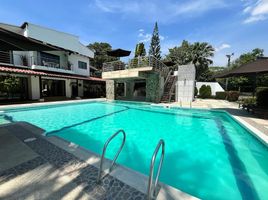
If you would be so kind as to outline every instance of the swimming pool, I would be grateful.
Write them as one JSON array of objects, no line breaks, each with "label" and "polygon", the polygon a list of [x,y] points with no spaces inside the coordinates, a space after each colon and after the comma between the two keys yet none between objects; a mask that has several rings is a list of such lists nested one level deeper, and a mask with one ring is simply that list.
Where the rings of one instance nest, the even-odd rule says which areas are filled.
[{"label": "swimming pool", "polygon": [[[123,102],[103,102],[80,103],[6,110],[3,114],[14,121],[26,121],[45,129],[48,136],[56,135],[77,144],[100,155],[104,142],[115,132],[119,129],[124,129],[127,135],[126,143],[118,159],[118,163],[142,173],[148,175],[151,156],[160,138],[164,139],[166,144],[166,152],[160,181],[200,198],[205,199],[268,199],[268,148],[260,142],[244,128],[224,112],[206,110],[184,109],[167,109],[146,104],[135,104]],[[121,141],[119,136],[110,145],[107,150],[107,157],[112,158]]]}]

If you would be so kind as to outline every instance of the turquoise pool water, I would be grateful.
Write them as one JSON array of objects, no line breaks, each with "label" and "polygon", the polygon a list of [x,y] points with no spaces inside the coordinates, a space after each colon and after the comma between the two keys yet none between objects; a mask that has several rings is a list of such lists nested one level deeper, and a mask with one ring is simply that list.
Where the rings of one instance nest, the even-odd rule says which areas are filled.
[{"label": "turquoise pool water", "polygon": [[[224,200],[239,199],[268,199],[268,148],[260,142],[226,113],[206,110],[182,109],[167,109],[155,107],[145,104],[133,104],[122,102],[113,103],[105,102],[70,104],[62,106],[45,106],[33,108],[6,110],[4,114],[14,121],[26,121],[45,129],[48,136],[55,135],[77,144],[96,153],[100,154],[105,141],[115,132],[119,129],[124,129],[127,135],[126,143],[118,159],[118,163],[148,175],[151,156],[160,138],[164,139],[166,146],[166,152],[160,180],[165,183],[197,197],[204,199],[220,199]],[[111,159],[120,144],[120,136],[109,145],[106,156]]]}]

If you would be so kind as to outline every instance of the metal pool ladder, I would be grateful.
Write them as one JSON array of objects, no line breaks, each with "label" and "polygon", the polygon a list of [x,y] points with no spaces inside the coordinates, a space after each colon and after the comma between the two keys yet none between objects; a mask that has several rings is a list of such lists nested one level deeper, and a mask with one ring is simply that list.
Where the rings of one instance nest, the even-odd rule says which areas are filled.
[{"label": "metal pool ladder", "polygon": [[[163,139],[161,139],[158,144],[154,152],[151,160],[150,171],[149,179],[148,183],[147,194],[147,199],[149,200],[156,199],[158,193],[157,190],[159,180],[159,176],[161,171],[162,166],[165,152],[165,143]],[[157,172],[155,181],[153,186],[153,181],[154,169],[156,157],[159,151],[160,147],[161,147],[162,150],[161,155],[160,161]]]},{"label": "metal pool ladder", "polygon": [[[114,138],[120,133],[124,134],[123,135],[123,139],[120,147],[115,156],[109,169],[108,175],[111,172],[114,165],[123,147],[125,143],[126,137],[125,131],[123,130],[119,130],[111,136],[106,142],[104,145],[101,158],[99,170],[98,172],[97,183],[99,183],[103,177],[102,176],[103,161],[104,159],[107,147],[112,140]],[[106,173],[105,177],[107,175]]]}]

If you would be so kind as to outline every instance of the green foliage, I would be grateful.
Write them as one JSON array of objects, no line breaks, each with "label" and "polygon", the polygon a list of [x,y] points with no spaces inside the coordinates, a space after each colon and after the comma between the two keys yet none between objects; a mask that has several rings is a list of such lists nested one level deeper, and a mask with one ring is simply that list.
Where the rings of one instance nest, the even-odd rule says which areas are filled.
[{"label": "green foliage", "polygon": [[197,96],[198,95],[198,91],[197,87],[195,87],[194,94],[194,96]]},{"label": "green foliage", "polygon": [[151,55],[155,57],[160,60],[161,58],[161,52],[159,32],[157,23],[156,21],[152,36],[151,41],[149,52],[149,55]]},{"label": "green foliage", "polygon": [[146,54],[146,50],[144,44],[145,43],[139,43],[136,45],[135,52],[135,57],[141,56],[145,56]]},{"label": "green foliage", "polygon": [[211,96],[211,87],[208,85],[202,85],[199,90],[199,96],[204,99],[205,98],[210,98]]},{"label": "green foliage", "polygon": [[223,92],[225,91],[221,92],[216,92],[216,94],[215,98],[218,99],[224,99],[222,100],[226,99],[227,95],[227,92]]},{"label": "green foliage", "polygon": [[208,66],[214,62],[210,59],[210,58],[214,56],[214,48],[209,44],[205,42],[196,42],[192,44],[191,44],[187,41],[184,40],[181,45],[182,46],[171,48],[173,49],[169,49],[169,54],[167,55],[167,59],[172,61],[179,65],[184,65],[192,63],[195,65],[196,69],[196,77],[197,81],[207,81],[211,79],[213,79],[212,78],[211,74],[208,74]]},{"label": "green foliage", "polygon": [[249,98],[245,98],[242,100],[244,105],[255,105],[256,103],[256,98],[254,97],[247,97]]},{"label": "green foliage", "polygon": [[257,106],[262,107],[268,107],[268,87],[260,87],[256,89],[256,100]]},{"label": "green foliage", "polygon": [[239,91],[229,91],[227,96],[227,100],[233,102],[233,101],[237,101],[239,97],[240,94]]},{"label": "green foliage", "polygon": [[2,92],[6,92],[8,96],[13,93],[17,91],[19,89],[20,79],[14,76],[0,76],[0,91]]},{"label": "green foliage", "polygon": [[231,63],[231,67],[230,67],[231,69],[236,68],[244,64],[246,64],[256,60],[259,57],[263,57],[264,55],[264,50],[259,48],[256,48],[254,49],[250,52],[245,53],[240,55],[240,57],[235,60]]},{"label": "green foliage", "polygon": [[88,47],[94,51],[95,51],[95,55],[93,60],[91,61],[91,65],[97,68],[98,69],[102,70],[103,63],[117,60],[117,58],[113,57],[107,55],[107,51],[113,50],[110,44],[101,42],[94,42],[96,43],[89,44]]}]

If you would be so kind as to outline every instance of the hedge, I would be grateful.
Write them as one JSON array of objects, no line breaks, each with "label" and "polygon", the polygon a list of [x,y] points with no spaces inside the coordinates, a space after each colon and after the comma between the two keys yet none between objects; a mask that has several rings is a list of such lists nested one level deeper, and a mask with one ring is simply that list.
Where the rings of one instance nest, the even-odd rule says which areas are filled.
[{"label": "hedge", "polygon": [[227,95],[227,92],[223,91],[224,92],[216,92],[216,94],[215,98],[218,99],[224,99],[222,100],[226,99]]},{"label": "hedge", "polygon": [[197,96],[198,95],[198,91],[197,87],[195,87],[194,94],[194,96]]},{"label": "hedge", "polygon": [[230,101],[237,101],[239,97],[240,94],[239,91],[229,91],[227,96],[227,100]]},{"label": "hedge", "polygon": [[256,100],[257,106],[262,107],[268,107],[268,87],[258,87],[256,90]]},{"label": "hedge", "polygon": [[207,98],[211,97],[211,87],[209,85],[205,86],[207,85],[202,85],[199,90],[199,96],[202,98]]}]

